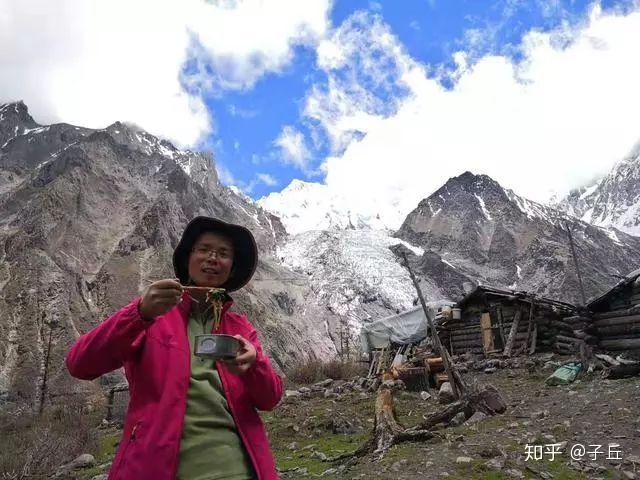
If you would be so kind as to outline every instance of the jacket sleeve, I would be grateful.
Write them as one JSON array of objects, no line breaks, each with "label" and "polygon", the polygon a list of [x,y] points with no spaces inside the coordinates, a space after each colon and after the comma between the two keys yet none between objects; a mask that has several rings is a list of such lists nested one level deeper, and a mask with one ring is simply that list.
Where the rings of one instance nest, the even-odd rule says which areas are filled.
[{"label": "jacket sleeve", "polygon": [[139,311],[139,305],[140,299],[138,298],[125,307],[121,309],[88,332],[77,339],[66,356],[66,364],[70,374],[74,377],[85,380],[92,380],[104,374],[121,367],[127,358],[131,356],[142,344],[146,330],[153,322],[142,320]]},{"label": "jacket sleeve", "polygon": [[272,410],[279,402],[283,393],[283,387],[282,380],[272,367],[268,357],[263,351],[254,328],[250,327],[247,339],[253,344],[256,350],[256,360],[247,372],[241,377],[244,381],[255,408],[262,410]]}]

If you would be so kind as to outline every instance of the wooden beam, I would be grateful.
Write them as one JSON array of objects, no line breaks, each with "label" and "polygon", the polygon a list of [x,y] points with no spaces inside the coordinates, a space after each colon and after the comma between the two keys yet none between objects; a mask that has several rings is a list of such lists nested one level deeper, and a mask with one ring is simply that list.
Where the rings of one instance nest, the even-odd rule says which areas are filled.
[{"label": "wooden beam", "polygon": [[532,335],[531,342],[529,347],[528,354],[531,355],[535,353],[537,341],[537,337],[538,327],[537,323],[535,323],[534,328]]},{"label": "wooden beam", "polygon": [[515,315],[511,326],[511,330],[508,337],[507,342],[505,346],[504,353],[507,357],[511,356],[512,351],[515,343],[516,337],[521,315],[521,310],[518,310]]},{"label": "wooden beam", "polygon": [[605,349],[614,350],[640,349],[640,338],[635,338],[633,339],[607,340],[601,340],[599,344],[600,347]]}]

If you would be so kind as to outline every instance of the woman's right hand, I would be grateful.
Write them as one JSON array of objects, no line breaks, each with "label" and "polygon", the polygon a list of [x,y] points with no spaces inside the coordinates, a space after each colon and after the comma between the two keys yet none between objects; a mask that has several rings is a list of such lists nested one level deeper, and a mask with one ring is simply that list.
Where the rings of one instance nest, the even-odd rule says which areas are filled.
[{"label": "woman's right hand", "polygon": [[149,285],[142,298],[139,306],[140,314],[144,320],[152,320],[168,311],[180,302],[183,290],[182,286],[177,279],[163,279]]}]

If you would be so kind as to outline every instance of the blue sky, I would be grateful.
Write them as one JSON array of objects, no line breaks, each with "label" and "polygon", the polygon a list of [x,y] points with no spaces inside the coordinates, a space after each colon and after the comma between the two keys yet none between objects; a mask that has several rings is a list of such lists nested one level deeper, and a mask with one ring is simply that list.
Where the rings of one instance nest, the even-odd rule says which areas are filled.
[{"label": "blue sky", "polygon": [[[64,122],[99,129],[118,121],[130,122],[183,148],[213,151],[222,182],[237,186],[256,199],[283,191],[293,179],[306,180],[320,197],[334,199],[348,209],[376,217],[386,210],[395,223],[450,178],[467,171],[488,175],[524,197],[542,202],[594,181],[628,153],[640,139],[638,123],[640,72],[640,0],[395,0],[391,1],[293,0],[184,0],[175,3],[152,0],[30,0],[26,2],[0,1],[0,79],[0,102],[24,100],[34,118],[42,124]],[[66,25],[62,36],[58,25]]]},{"label": "blue sky", "polygon": [[[214,130],[202,143],[203,147],[212,149],[221,169],[229,172],[232,178],[225,178],[245,188],[247,193],[256,199],[285,187],[294,178],[322,182],[323,172],[305,172],[295,166],[281,162],[281,151],[274,143],[284,126],[293,126],[303,134],[310,156],[309,163],[312,171],[331,153],[326,141],[314,144],[309,126],[313,121],[303,116],[305,100],[312,85],[326,83],[327,73],[317,67],[315,46],[297,46],[291,61],[281,71],[264,75],[250,88],[239,90],[225,90],[208,96],[206,104],[214,123]],[[583,21],[593,3],[581,0],[567,1],[508,1],[488,2],[473,0],[408,0],[404,1],[336,1],[330,11],[330,23],[335,29],[357,11],[367,11],[382,18],[411,58],[433,71],[443,67],[454,70],[453,53],[460,50],[470,52],[472,58],[490,53],[501,53],[517,60],[520,53],[517,48],[525,34],[533,30],[550,31],[565,22],[577,24]],[[382,90],[375,93],[384,102],[403,97],[407,92]],[[629,2],[605,1],[601,3],[604,12],[628,6]],[[276,181],[271,185],[256,181],[256,172],[270,175]],[[441,82],[449,87],[447,80],[444,76]],[[384,114],[394,113],[392,109]]]}]

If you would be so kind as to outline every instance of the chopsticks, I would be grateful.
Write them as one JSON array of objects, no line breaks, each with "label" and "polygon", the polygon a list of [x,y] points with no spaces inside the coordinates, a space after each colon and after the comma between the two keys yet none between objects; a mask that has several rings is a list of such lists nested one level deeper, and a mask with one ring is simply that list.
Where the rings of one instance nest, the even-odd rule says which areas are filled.
[{"label": "chopsticks", "polygon": [[[188,286],[181,285],[182,289],[183,290],[189,292],[187,293],[196,292],[203,292],[205,293],[210,291],[212,289],[209,287],[203,287],[187,285]],[[157,281],[159,281],[151,279],[145,278],[143,279],[146,283],[151,284]],[[190,295],[193,302],[200,303],[199,301],[195,299],[192,295]]]}]

